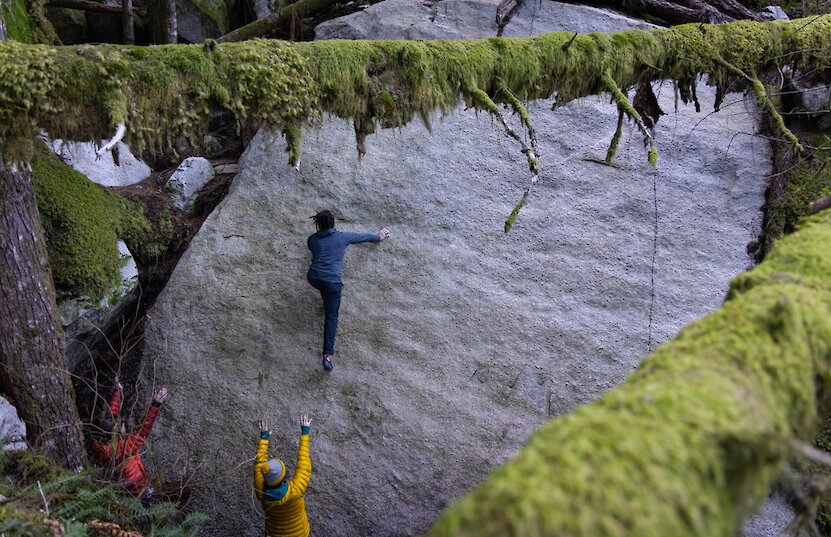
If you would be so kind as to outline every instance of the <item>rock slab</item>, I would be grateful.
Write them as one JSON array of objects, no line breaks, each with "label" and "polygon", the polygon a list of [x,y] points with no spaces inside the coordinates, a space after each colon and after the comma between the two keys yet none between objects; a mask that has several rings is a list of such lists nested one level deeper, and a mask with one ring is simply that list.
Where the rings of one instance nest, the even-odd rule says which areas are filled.
[{"label": "rock slab", "polygon": [[[304,132],[303,169],[298,173],[286,163],[285,145],[279,133],[260,131],[248,147],[228,196],[206,220],[151,311],[146,334],[145,388],[169,384],[172,395],[156,424],[148,463],[172,479],[185,472],[196,476],[196,503],[215,518],[204,535],[262,536],[262,514],[252,492],[250,472],[257,439],[256,420],[265,416],[275,427],[270,451],[293,464],[301,411],[314,415],[311,449],[314,470],[306,501],[314,536],[413,536],[424,532],[440,512],[518,450],[541,423],[596,398],[622,381],[654,346],[674,336],[682,326],[721,305],[730,278],[750,266],[745,245],[759,234],[770,158],[769,145],[756,133],[756,109],[741,97],[732,94],[719,113],[705,116],[683,106],[659,122],[655,137],[662,153],[656,169],[649,166],[638,130],[627,125],[614,168],[600,164],[616,126],[617,110],[605,97],[580,99],[552,112],[550,101],[530,104],[544,165],[541,180],[507,236],[502,225],[530,179],[522,153],[487,115],[460,110],[432,120],[432,135],[419,123],[367,137],[367,154],[359,161],[351,123],[333,117]],[[393,235],[382,243],[349,246],[334,372],[321,369],[322,306],[318,293],[307,284],[309,216],[326,207],[334,210],[343,231],[374,231],[385,225]],[[662,107],[670,113],[675,106],[671,83],[654,86]],[[704,110],[713,110],[714,90],[701,82],[697,90]],[[550,29],[520,17],[512,21],[540,33]],[[396,37],[398,20],[388,35],[380,28],[367,37]],[[483,1],[482,12],[496,3]]]},{"label": "rock slab", "polygon": [[189,157],[183,161],[169,179],[165,187],[175,206],[181,210],[189,211],[202,188],[214,178],[215,171],[210,161],[202,157]]},{"label": "rock slab", "polygon": [[101,140],[98,147],[92,142],[65,141],[57,139],[50,142],[50,147],[65,163],[86,176],[94,182],[103,186],[112,187],[128,186],[140,182],[149,176],[152,171],[148,165],[134,156],[127,145],[122,142],[118,142],[112,151],[108,151],[99,157],[96,153],[98,148],[106,144],[109,140]]},{"label": "rock slab", "polygon": [[12,404],[0,395],[0,445],[3,451],[11,451],[27,449],[26,434],[25,424],[21,420],[15,407]]}]

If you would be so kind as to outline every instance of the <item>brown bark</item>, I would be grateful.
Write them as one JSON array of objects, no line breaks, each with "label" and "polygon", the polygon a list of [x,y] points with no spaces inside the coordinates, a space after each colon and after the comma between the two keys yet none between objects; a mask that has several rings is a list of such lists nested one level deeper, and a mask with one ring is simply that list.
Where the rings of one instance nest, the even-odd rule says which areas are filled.
[{"label": "brown bark", "polygon": [[760,15],[734,0],[611,0],[606,3],[629,12],[640,15],[647,14],[660,19],[670,24],[678,24],[694,22],[721,23],[741,19],[761,21]]},{"label": "brown bark", "polygon": [[150,17],[150,24],[151,42],[158,44],[174,44],[178,42],[178,28],[177,21],[176,4],[175,0],[148,0],[147,9],[148,16]]},{"label": "brown bark", "polygon": [[304,18],[312,15],[339,2],[338,0],[298,0],[282,9],[278,12],[253,22],[235,30],[219,38],[217,42],[238,42],[266,35],[275,28],[285,25],[294,18]]},{"label": "brown bark", "polygon": [[71,379],[66,366],[63,332],[60,324],[42,228],[38,216],[29,164],[7,165],[0,159],[0,386],[11,397],[27,427],[27,439],[62,467],[80,471],[86,459]]},{"label": "brown bark", "polygon": [[122,15],[123,37],[123,43],[126,44],[131,45],[135,43],[133,18],[133,13],[132,0],[122,0]]}]

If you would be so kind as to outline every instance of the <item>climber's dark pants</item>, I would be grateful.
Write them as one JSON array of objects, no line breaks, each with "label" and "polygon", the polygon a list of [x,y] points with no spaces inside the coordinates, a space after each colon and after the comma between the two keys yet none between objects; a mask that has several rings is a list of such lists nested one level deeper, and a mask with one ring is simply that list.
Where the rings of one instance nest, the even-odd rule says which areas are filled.
[{"label": "climber's dark pants", "polygon": [[334,355],[334,343],[337,330],[338,318],[338,314],[341,298],[342,283],[332,283],[313,278],[307,278],[310,284],[314,287],[319,290],[324,304],[325,315],[324,328],[324,335],[323,354]]}]

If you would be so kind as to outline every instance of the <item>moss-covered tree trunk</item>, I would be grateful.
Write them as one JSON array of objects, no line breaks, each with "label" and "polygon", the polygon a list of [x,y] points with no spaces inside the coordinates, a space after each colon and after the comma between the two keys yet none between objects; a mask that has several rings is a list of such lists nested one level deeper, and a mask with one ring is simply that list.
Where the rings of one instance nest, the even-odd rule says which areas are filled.
[{"label": "moss-covered tree trunk", "polygon": [[68,469],[79,470],[85,463],[86,459],[71,379],[66,367],[65,348],[47,256],[45,242],[36,206],[31,170],[28,165],[5,165],[0,159],[0,386],[10,395],[26,425],[28,441],[40,448],[57,463]]},{"label": "moss-covered tree trunk", "polygon": [[176,4],[175,0],[148,0],[147,8],[150,19],[150,24],[151,42],[158,44],[174,44],[178,42],[178,30],[176,8]]}]

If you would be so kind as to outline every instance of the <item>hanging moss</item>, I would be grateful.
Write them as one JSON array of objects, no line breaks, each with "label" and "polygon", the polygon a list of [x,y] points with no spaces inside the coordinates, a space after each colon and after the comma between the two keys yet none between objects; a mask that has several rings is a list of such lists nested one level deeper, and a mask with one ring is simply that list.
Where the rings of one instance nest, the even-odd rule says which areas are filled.
[{"label": "hanging moss", "polygon": [[435,536],[631,536],[650,537],[735,535],[744,517],[762,500],[789,455],[789,438],[811,438],[816,426],[817,401],[827,401],[831,352],[831,248],[831,210],[807,222],[799,232],[781,240],[760,267],[735,279],[723,308],[684,328],[675,339],[659,347],[624,384],[568,416],[549,421],[535,433],[517,456],[496,471],[479,487],[446,511],[429,534]]},{"label": "hanging moss", "polygon": [[44,148],[37,151],[33,164],[33,178],[39,212],[44,226],[52,276],[58,293],[64,295],[92,294],[101,295],[116,283],[120,273],[120,257],[116,243],[120,237],[135,254],[146,254],[165,249],[172,235],[172,230],[151,224],[144,216],[139,206],[95,184],[85,176],[66,165],[55,155]]},{"label": "hanging moss", "polygon": [[242,124],[282,127],[290,123],[302,123],[310,116],[328,113],[347,118],[393,118],[395,125],[457,106],[460,95],[470,103],[481,89],[496,103],[509,100],[498,90],[505,86],[520,101],[558,96],[560,102],[605,91],[602,79],[605,73],[622,88],[653,79],[692,79],[704,73],[721,82],[732,76],[716,59],[721,58],[745,72],[761,73],[792,61],[807,69],[831,64],[831,53],[825,45],[831,38],[831,16],[813,20],[775,21],[762,24],[744,21],[714,26],[691,24],[663,30],[578,35],[564,51],[562,46],[574,36],[562,31],[525,39],[500,38],[458,41],[327,41],[293,44],[261,39],[208,46],[174,45],[147,48],[105,45],[58,48],[12,44],[0,45],[0,138],[6,140],[3,150],[8,159],[27,157],[8,153],[14,138],[27,138],[40,129],[71,139],[110,137],[116,123],[126,122],[129,143],[138,149],[162,150],[179,136],[193,138],[204,129],[214,110],[231,110]]}]

